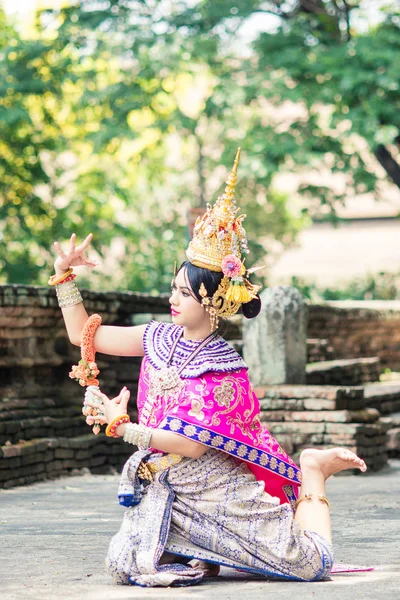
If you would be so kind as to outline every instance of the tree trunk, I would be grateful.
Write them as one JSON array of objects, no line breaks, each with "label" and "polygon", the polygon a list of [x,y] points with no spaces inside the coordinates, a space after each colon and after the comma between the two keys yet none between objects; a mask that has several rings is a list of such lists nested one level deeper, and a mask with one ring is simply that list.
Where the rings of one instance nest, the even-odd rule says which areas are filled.
[{"label": "tree trunk", "polygon": [[374,153],[378,161],[395,184],[400,188],[400,166],[392,155],[386,147],[382,143],[376,148]]}]

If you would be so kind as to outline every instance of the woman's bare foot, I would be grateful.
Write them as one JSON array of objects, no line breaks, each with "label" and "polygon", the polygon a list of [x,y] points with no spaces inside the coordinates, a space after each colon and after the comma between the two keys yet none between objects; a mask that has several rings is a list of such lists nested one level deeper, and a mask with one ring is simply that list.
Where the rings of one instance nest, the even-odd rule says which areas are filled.
[{"label": "woman's bare foot", "polygon": [[191,559],[188,557],[186,557],[178,555],[165,551],[164,552],[160,558],[159,563],[161,565],[171,564],[175,563],[182,564],[188,564]]},{"label": "woman's bare foot", "polygon": [[311,449],[307,449],[302,452],[300,456],[300,467],[302,471],[309,469],[318,470],[323,474],[325,480],[331,476],[343,470],[358,468],[364,473],[367,469],[365,462],[354,453],[344,448],[334,448],[325,450]]},{"label": "woman's bare foot", "polygon": [[195,562],[191,563],[191,566],[196,569],[201,571],[204,573],[204,577],[215,577],[219,575],[220,569],[220,565],[216,564],[209,563],[205,561],[198,560]]}]

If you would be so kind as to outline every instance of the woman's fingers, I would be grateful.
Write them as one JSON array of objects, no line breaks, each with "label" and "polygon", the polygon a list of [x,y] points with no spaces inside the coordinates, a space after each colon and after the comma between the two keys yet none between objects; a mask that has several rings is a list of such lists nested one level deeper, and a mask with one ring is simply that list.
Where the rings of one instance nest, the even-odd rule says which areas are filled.
[{"label": "woman's fingers", "polygon": [[121,404],[121,409],[122,407],[124,411],[127,412],[127,406],[129,402],[130,396],[130,391],[128,390],[126,390],[123,395],[122,397]]},{"label": "woman's fingers", "polygon": [[88,245],[89,245],[92,238],[92,236],[90,233],[90,238],[88,235],[85,239],[81,244],[75,247],[75,252],[76,256],[78,256],[83,260],[81,261],[87,260],[87,256],[85,251]]},{"label": "woman's fingers", "polygon": [[90,399],[85,401],[85,406],[87,406],[95,409],[101,412],[104,412],[105,408],[105,407],[103,403],[99,403]]},{"label": "woman's fingers", "polygon": [[81,253],[82,252],[88,247],[93,237],[93,234],[91,233],[87,235],[85,239],[80,245],[76,247],[76,251]]},{"label": "woman's fingers", "polygon": [[75,253],[75,247],[76,235],[77,234],[73,233],[70,238],[70,253],[71,255]]},{"label": "woman's fingers", "polygon": [[54,243],[54,247],[57,252],[61,258],[66,258],[66,254],[63,251],[59,243],[60,242],[55,241]]},{"label": "woman's fingers", "polygon": [[83,266],[94,267],[98,266],[99,263],[98,262],[93,260],[94,259],[89,259],[89,258],[83,255],[81,257]]},{"label": "woman's fingers", "polygon": [[112,400],[114,403],[119,405],[121,403],[123,396],[127,389],[125,385],[121,390],[119,394]]},{"label": "woman's fingers", "polygon": [[95,390],[90,390],[91,394],[99,398],[104,402],[110,402],[110,400],[105,394],[98,390],[94,389]]},{"label": "woman's fingers", "polygon": [[73,233],[70,238],[69,248],[66,254],[64,251],[63,251],[58,241],[54,242],[54,247],[60,258],[68,262],[69,265],[75,266],[79,266],[81,265],[90,267],[94,267],[98,265],[97,261],[89,258],[85,255],[85,250],[89,245],[93,237],[92,233],[89,234],[80,245],[76,246],[76,235],[77,234]]}]

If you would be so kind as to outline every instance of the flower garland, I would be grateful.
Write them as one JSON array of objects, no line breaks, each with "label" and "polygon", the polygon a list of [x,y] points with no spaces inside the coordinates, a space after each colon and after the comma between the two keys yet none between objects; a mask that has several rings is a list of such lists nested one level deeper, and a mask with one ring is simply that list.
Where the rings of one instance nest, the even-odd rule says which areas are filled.
[{"label": "flower garland", "polygon": [[[96,386],[98,390],[99,382],[97,378],[99,370],[95,361],[95,352],[93,342],[95,334],[102,321],[101,315],[94,314],[89,317],[84,326],[81,337],[81,359],[78,364],[73,366],[69,376],[71,379],[75,379],[83,387],[88,386],[85,394],[84,403],[82,411],[85,417],[101,417],[104,415],[96,407],[88,405],[87,402],[100,404],[100,400],[91,393],[90,386]],[[95,420],[92,432],[97,435],[100,431],[100,422]]]},{"label": "flower garland", "polygon": [[83,387],[91,385],[99,386],[99,381],[95,378],[100,372],[95,361],[95,353],[93,345],[93,339],[97,329],[100,325],[102,321],[101,315],[93,314],[88,319],[85,324],[82,334],[81,341],[81,359],[78,364],[73,366],[71,372],[69,373],[69,377],[76,380]]}]

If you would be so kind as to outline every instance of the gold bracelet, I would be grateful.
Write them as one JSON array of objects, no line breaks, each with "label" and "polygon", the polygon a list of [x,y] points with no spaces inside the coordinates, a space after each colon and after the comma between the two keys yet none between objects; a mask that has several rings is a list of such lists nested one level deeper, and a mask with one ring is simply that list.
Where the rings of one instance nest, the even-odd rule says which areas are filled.
[{"label": "gold bracelet", "polygon": [[57,278],[57,276],[55,275],[51,276],[48,281],[48,285],[50,286],[54,286],[62,282],[67,278],[73,273],[73,269],[71,268],[70,268],[62,275]]},{"label": "gold bracelet", "polygon": [[[305,495],[298,498],[295,503],[295,510],[297,510],[298,506],[302,501],[306,500],[310,501],[313,497],[313,493],[306,493]],[[319,500],[324,503],[328,506],[328,509],[330,507],[330,503],[327,497],[321,494],[317,495],[318,500]]]},{"label": "gold bracelet", "polygon": [[301,496],[296,500],[295,505],[295,510],[297,510],[298,506],[302,501],[307,500],[312,500],[312,495],[311,493],[307,493],[303,496]]},{"label": "gold bracelet", "polygon": [[327,497],[321,494],[318,494],[318,498],[320,501],[325,503],[328,507],[328,508],[330,507],[330,503]]}]

